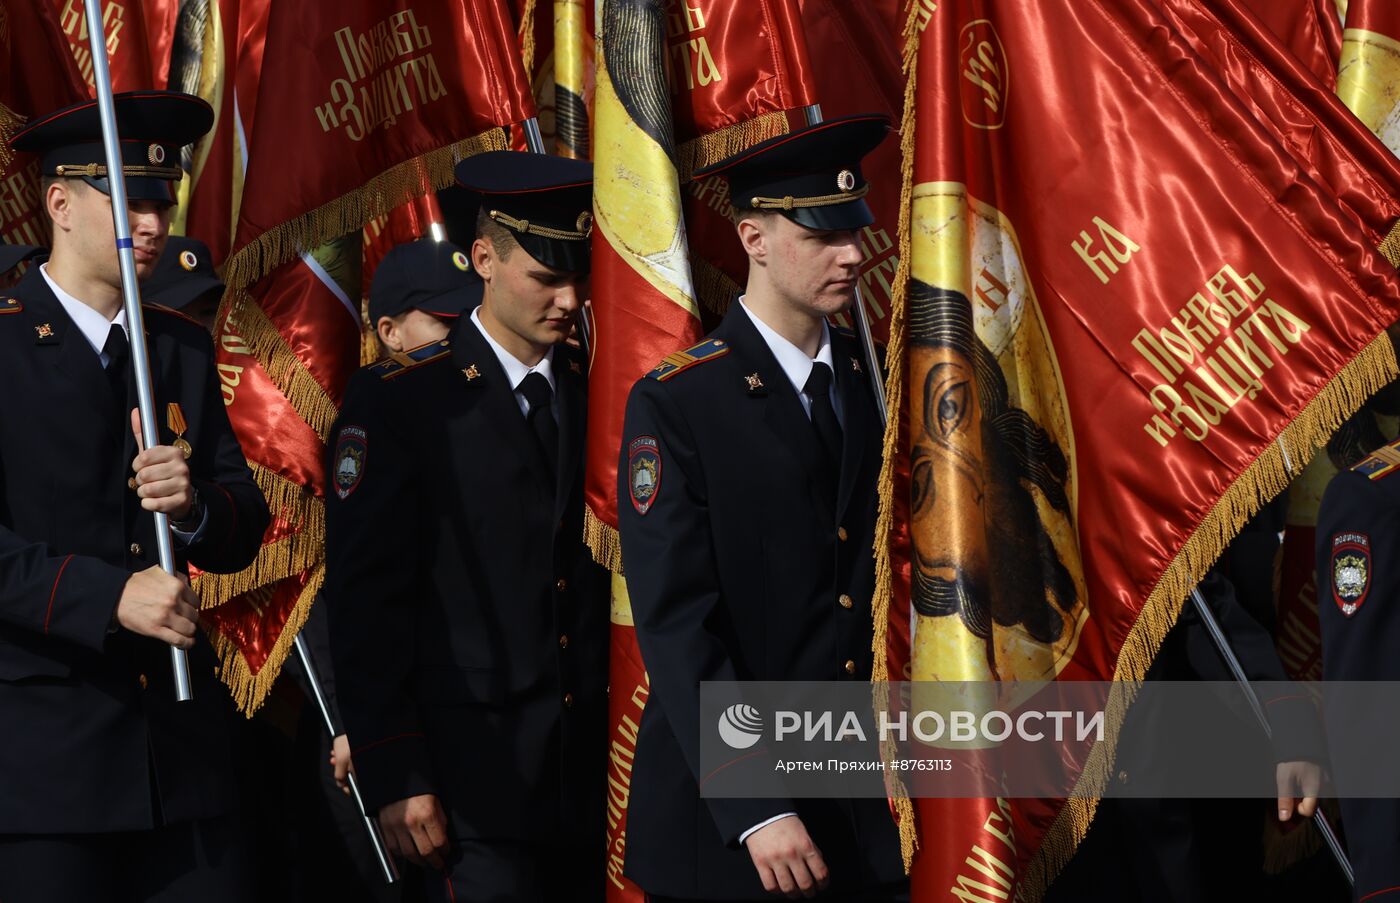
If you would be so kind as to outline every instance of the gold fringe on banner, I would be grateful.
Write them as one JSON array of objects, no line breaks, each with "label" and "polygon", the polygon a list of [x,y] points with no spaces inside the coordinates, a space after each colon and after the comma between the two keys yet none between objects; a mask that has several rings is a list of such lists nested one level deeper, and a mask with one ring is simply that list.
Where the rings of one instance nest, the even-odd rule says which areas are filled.
[{"label": "gold fringe on banner", "polygon": [[228,687],[239,710],[250,720],[267,697],[292,649],[297,635],[304,625],[312,603],[324,582],[325,568],[323,562],[313,568],[268,659],[255,675],[236,645],[231,639],[222,635],[211,635],[211,641],[220,663],[218,677]]},{"label": "gold fringe on banner", "polygon": [[323,561],[325,552],[325,502],[310,491],[255,462],[248,462],[255,482],[266,498],[274,518],[292,524],[297,531],[272,543],[263,545],[253,563],[243,570],[233,574],[202,573],[191,583],[201,598],[201,608],[205,610],[217,607],[236,597],[306,570]]},{"label": "gold fringe on banner", "polygon": [[230,315],[239,326],[240,334],[270,378],[307,424],[325,441],[338,413],[337,407],[321,384],[311,374],[302,360],[287,344],[277,329],[250,294],[230,289],[224,302],[233,305]]},{"label": "gold fringe on banner", "polygon": [[4,104],[0,102],[0,173],[8,170],[14,159],[14,154],[10,146],[10,139],[26,121],[26,117],[15,112]]},{"label": "gold fringe on banner", "polygon": [[736,295],[742,291],[741,286],[715,265],[697,256],[691,256],[691,263],[693,286],[697,298],[704,307],[716,315],[724,316]]},{"label": "gold fringe on banner", "polygon": [[1393,225],[1384,239],[1378,246],[1377,251],[1393,266],[1400,268],[1400,219]]},{"label": "gold fringe on banner", "polygon": [[584,511],[584,540],[591,552],[596,563],[620,577],[623,573],[620,537],[618,530],[605,522],[595,514],[591,507],[586,505]]},{"label": "gold fringe on banner", "polygon": [[534,27],[536,12],[537,0],[526,0],[521,19],[518,36],[522,59],[523,68],[528,80],[533,83],[535,75],[535,65],[536,47]]},{"label": "gold fringe on banner", "polygon": [[738,153],[760,142],[786,133],[790,130],[786,112],[780,111],[767,114],[708,133],[679,145],[676,152],[676,167],[682,185],[690,180],[694,171]]},{"label": "gold fringe on banner", "polygon": [[[911,226],[916,107],[917,58],[922,34],[918,26],[919,5],[911,2],[903,33],[903,53],[902,66],[906,81],[900,130],[901,186],[898,238],[899,262],[892,299],[886,360],[890,362],[885,386],[888,415],[883,446],[883,460],[878,480],[879,509],[875,533],[877,537],[875,587],[872,603],[874,657],[872,683],[876,710],[887,711],[890,676],[888,666],[889,621],[893,590],[893,577],[890,543],[894,530],[894,470],[901,443],[899,428],[904,393],[907,290],[911,264]],[[913,804],[896,770],[889,770],[887,782],[898,825],[902,857],[906,872],[910,871],[918,845],[918,833]],[[893,738],[882,743],[882,754],[887,763],[899,758]]]},{"label": "gold fringe on banner", "polygon": [[270,229],[236,252],[226,263],[224,277],[230,291],[244,289],[269,272],[302,252],[361,228],[371,219],[426,193],[452,184],[454,163],[464,158],[485,151],[508,149],[504,130],[494,127],[481,134],[432,151],[387,169],[363,185],[316,209],[293,218]]},{"label": "gold fringe on banner", "polygon": [[1174,624],[1188,596],[1245,523],[1257,513],[1265,502],[1283,491],[1342,422],[1357,411],[1368,398],[1400,375],[1392,342],[1383,332],[1350,361],[1232,484],[1188,538],[1156,584],[1121,649],[1113,678],[1123,692],[1113,692],[1105,713],[1106,739],[1091,750],[1072,797],[1064,804],[1029,865],[1022,884],[1030,900],[1039,899],[1072,856],[1089,829],[1098,801],[1111,776],[1118,735],[1124,716],[1165,637]]}]

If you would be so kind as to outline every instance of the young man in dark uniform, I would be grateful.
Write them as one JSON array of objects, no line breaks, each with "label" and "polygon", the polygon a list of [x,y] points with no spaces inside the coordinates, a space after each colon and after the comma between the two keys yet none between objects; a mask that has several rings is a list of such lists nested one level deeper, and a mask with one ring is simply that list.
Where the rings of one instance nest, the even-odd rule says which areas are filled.
[{"label": "young man in dark uniform", "polygon": [[392,247],[376,270],[370,291],[368,307],[369,320],[384,354],[391,357],[446,338],[456,318],[480,303],[484,287],[464,250],[452,242],[423,238]]},{"label": "young man in dark uniform", "polygon": [[628,818],[626,873],[656,900],[751,900],[824,893],[840,899],[898,899],[905,886],[897,836],[885,800],[701,799],[699,788],[699,683],[714,680],[870,681],[872,664],[873,549],[882,430],[868,381],[875,377],[853,339],[827,327],[827,317],[850,309],[862,260],[858,230],[873,223],[859,161],[886,137],[890,125],[882,115],[837,119],[768,141],[700,173],[728,179],[739,239],[749,257],[748,286],[707,341],[666,361],[634,386],[628,401],[619,467],[621,541],[638,638],[652,684],[637,743]]},{"label": "young man in dark uniform", "polygon": [[218,306],[226,287],[215,271],[210,251],[203,241],[183,236],[170,236],[162,253],[149,277],[142,282],[142,296],[144,301],[179,311],[213,333]]},{"label": "young man in dark uniform", "polygon": [[469,256],[485,285],[483,301],[470,316],[461,316],[448,339],[370,368],[374,381],[347,401],[334,431],[329,467],[327,599],[339,699],[362,792],[396,854],[438,870],[427,882],[432,899],[486,901],[598,900],[602,897],[608,605],[605,578],[581,540],[586,361],[566,341],[587,293],[592,173],[589,163],[500,151],[467,158],[457,169],[458,181],[481,198],[479,225]]},{"label": "young man in dark uniform", "polygon": [[[134,433],[135,390],[97,106],[90,102],[35,119],[12,142],[16,150],[40,155],[45,209],[53,224],[52,255],[0,299],[0,512],[0,721],[9,726],[0,749],[0,901],[243,901],[246,871],[237,840],[227,726],[232,707],[198,623],[198,601],[184,580],[158,568],[152,511],[169,515],[178,565],[232,573],[252,562],[269,516],[224,411],[208,333],[179,315],[152,306],[144,312],[161,445],[141,452]],[[148,276],[166,241],[180,149],[208,131],[213,112],[197,97],[165,92],[139,92],[116,97],[138,278]],[[193,702],[175,702],[169,645],[188,649]]]}]

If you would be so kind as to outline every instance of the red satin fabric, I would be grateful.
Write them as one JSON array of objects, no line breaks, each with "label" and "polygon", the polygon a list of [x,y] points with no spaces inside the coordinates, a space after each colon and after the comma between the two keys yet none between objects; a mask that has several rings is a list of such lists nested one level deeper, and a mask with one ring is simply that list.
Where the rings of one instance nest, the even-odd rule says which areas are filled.
[{"label": "red satin fabric", "polygon": [[627,809],[631,790],[632,758],[635,754],[637,733],[649,692],[649,682],[633,626],[613,623],[610,628],[608,742],[610,751],[608,771],[606,819],[606,900],[610,903],[644,903],[645,895],[633,882],[623,876],[626,848]]},{"label": "red satin fabric", "polygon": [[[1126,637],[1160,577],[1223,494],[1332,378],[1400,314],[1400,280],[1374,248],[1400,211],[1396,161],[1238,0],[1118,0],[1033,4],[957,0],[938,4],[923,33],[918,65],[915,183],[956,182],[1010,220],[1058,360],[1073,431],[1077,506],[1074,516],[1090,615],[1062,679],[1112,679]],[[1162,447],[1143,427],[1157,413],[1148,394],[1167,380],[1132,345],[1144,329],[1162,329],[1227,263],[1264,286],[1252,310],[1272,301],[1309,325],[1261,375],[1258,395],[1229,407],[1199,443],[1179,432]],[[914,899],[941,899],[986,829],[960,802],[922,801],[924,838]],[[1096,216],[1139,246],[1105,281],[1072,249],[1082,232],[1097,235]],[[1015,801],[1016,873],[1022,874],[1060,807],[1053,801]],[[994,115],[967,72],[966,50],[985,42],[984,72],[994,72],[999,101]],[[1066,747],[1066,764],[1077,769],[1085,750]],[[939,536],[915,533],[915,546],[945,541]],[[896,603],[892,622],[908,619],[908,608]],[[905,386],[917,386],[925,374],[907,373]],[[1201,353],[1175,387],[1206,361]]]},{"label": "red satin fabric", "polygon": [[[178,0],[106,0],[101,4],[111,80],[115,92],[164,88],[168,76],[170,51],[173,40],[175,17],[178,11]],[[88,87],[88,96],[93,96],[93,68],[90,42],[85,20],[83,0],[46,0],[69,42],[69,48]]]},{"label": "red satin fabric", "polygon": [[[400,163],[536,113],[529,82],[522,68],[510,16],[502,0],[468,0],[407,6],[400,0],[356,4],[280,3],[271,8],[258,97],[257,127],[250,131],[248,170],[234,246],[239,249],[272,228],[360,188],[376,176]],[[391,18],[407,11],[412,13],[417,28]],[[341,50],[351,44],[360,50],[347,61]],[[391,36],[375,29],[391,21]],[[347,27],[353,41],[337,41]]]},{"label": "red satin fabric", "polygon": [[[1335,0],[1244,0],[1244,5],[1259,18],[1260,22],[1310,71],[1330,89],[1335,87],[1338,60],[1342,42],[1342,26],[1338,18]],[[1348,26],[1357,21],[1358,7],[1365,5],[1365,0],[1353,0],[1348,9]]]},{"label": "red satin fabric", "polygon": [[389,250],[398,245],[414,241],[428,234],[431,224],[443,222],[435,193],[429,193],[400,206],[365,226],[361,276],[362,294],[367,297],[377,267]]},{"label": "red satin fabric", "polygon": [[701,7],[672,1],[667,5],[668,45],[676,89],[675,126],[677,140],[682,142],[762,115],[801,107],[816,102],[815,76],[803,36],[801,14],[797,0],[753,0],[743,3],[710,3]]}]

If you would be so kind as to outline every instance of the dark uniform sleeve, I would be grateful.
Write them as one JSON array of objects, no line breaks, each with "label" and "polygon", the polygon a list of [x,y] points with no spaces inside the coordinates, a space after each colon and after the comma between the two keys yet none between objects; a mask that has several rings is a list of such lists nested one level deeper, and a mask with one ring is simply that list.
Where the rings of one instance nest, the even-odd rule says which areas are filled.
[{"label": "dark uniform sleeve", "polygon": [[[385,386],[363,370],[352,380],[329,444],[327,508],[327,575],[324,589],[337,694],[364,800],[370,810],[413,796],[436,792],[431,782],[428,753],[412,683],[415,670],[416,588],[420,566],[416,527],[421,521],[421,500],[414,477],[416,465],[395,422],[393,400],[386,397]],[[361,455],[355,480],[337,478],[337,470],[352,452]]]},{"label": "dark uniform sleeve", "polygon": [[201,434],[196,440],[195,454],[191,462],[192,480],[207,513],[205,528],[199,540],[184,550],[188,560],[201,570],[217,573],[234,573],[250,565],[258,554],[270,517],[265,498],[253,479],[243,452],[227,416],[215,369],[212,341],[201,330],[201,338],[208,343],[208,362],[205,384],[200,400],[203,414]]},{"label": "dark uniform sleeve", "polygon": [[[1277,653],[1272,636],[1239,604],[1233,585],[1216,570],[1212,570],[1200,584],[1200,589],[1251,684],[1260,684],[1260,700],[1270,721],[1272,750],[1276,762],[1295,761],[1325,762],[1325,747],[1321,725],[1313,701],[1288,676]],[[1234,678],[1192,603],[1188,600],[1179,619],[1189,664],[1201,680],[1230,683]],[[1231,692],[1228,702],[1245,718],[1255,719],[1242,694]]]},{"label": "dark uniform sleeve", "polygon": [[[740,679],[723,638],[713,630],[716,622],[723,619],[721,593],[711,539],[704,471],[688,424],[660,381],[644,378],[632,388],[626,410],[619,470],[618,508],[624,566],[639,643],[652,686],[649,704],[659,706],[697,783],[701,783],[699,688],[702,681],[735,681]],[[725,842],[736,847],[740,834],[769,818],[798,809],[790,799],[704,799]],[[659,487],[645,516],[630,502],[628,446],[641,435],[655,438],[661,463]]]},{"label": "dark uniform sleeve", "polygon": [[63,639],[97,651],[103,649],[121,593],[131,575],[126,569],[108,564],[96,558],[76,555],[54,555],[45,544],[29,542],[4,527],[0,527],[0,620],[39,634]]}]

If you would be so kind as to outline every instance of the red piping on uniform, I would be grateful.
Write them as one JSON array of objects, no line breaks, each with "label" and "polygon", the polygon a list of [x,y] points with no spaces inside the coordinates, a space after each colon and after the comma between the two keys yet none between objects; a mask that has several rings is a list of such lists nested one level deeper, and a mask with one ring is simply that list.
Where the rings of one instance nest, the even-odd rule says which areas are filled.
[{"label": "red piping on uniform", "polygon": [[357,748],[352,749],[352,755],[362,752],[387,743],[407,738],[424,736],[423,732],[407,732],[371,742]]},{"label": "red piping on uniform", "polygon": [[1296,699],[1305,699],[1309,698],[1301,694],[1293,694],[1276,697],[1266,700],[1263,704],[1268,705],[1282,701]]},{"label": "red piping on uniform", "polygon": [[47,636],[53,606],[59,582],[69,562],[73,559],[74,555],[70,554],[64,560],[59,569],[52,587],[44,622],[44,632]]},{"label": "red piping on uniform", "polygon": [[444,877],[449,900],[455,903],[455,893],[451,881],[451,871],[449,871]]},{"label": "red piping on uniform", "polygon": [[1360,897],[1360,901],[1364,902],[1365,901],[1378,896],[1395,892],[1400,890],[1400,885],[1372,892]]}]

